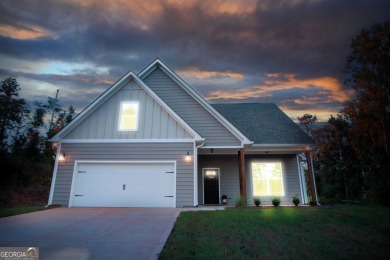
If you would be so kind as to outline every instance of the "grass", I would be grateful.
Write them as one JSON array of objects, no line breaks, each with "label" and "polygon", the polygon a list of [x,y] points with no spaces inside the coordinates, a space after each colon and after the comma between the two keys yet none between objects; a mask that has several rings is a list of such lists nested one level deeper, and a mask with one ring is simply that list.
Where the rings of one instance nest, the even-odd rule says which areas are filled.
[{"label": "grass", "polygon": [[362,205],[337,205],[333,207],[293,207],[230,209],[219,211],[182,212],[178,218],[173,230],[159,258],[163,259],[281,259],[390,259],[390,208]]},{"label": "grass", "polygon": [[0,208],[0,218],[5,217],[22,214],[27,213],[44,210],[46,208],[43,206],[18,206],[16,207],[12,207]]}]

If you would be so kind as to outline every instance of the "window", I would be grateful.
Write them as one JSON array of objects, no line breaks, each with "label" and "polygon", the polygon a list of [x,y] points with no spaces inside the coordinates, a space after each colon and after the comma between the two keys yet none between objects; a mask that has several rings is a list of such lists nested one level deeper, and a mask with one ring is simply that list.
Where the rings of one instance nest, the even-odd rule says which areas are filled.
[{"label": "window", "polygon": [[253,196],[274,196],[279,195],[283,196],[284,192],[282,172],[282,166],[281,162],[257,162],[252,164],[252,168],[253,190]]},{"label": "window", "polygon": [[137,131],[138,129],[138,119],[139,103],[137,102],[129,102],[125,101],[127,102],[121,102],[120,108],[119,123],[119,131]]}]

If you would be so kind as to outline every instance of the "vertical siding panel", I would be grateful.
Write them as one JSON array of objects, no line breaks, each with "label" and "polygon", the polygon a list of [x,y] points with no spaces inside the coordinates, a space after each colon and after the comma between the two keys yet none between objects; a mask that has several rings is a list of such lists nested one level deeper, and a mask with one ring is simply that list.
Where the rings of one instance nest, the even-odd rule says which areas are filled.
[{"label": "vertical siding panel", "polygon": [[144,120],[144,138],[151,139],[152,137],[152,129],[153,115],[154,103],[152,98],[148,95],[146,97],[145,107],[144,105],[145,113]]},{"label": "vertical siding panel", "polygon": [[[175,119],[168,114],[148,93],[139,87],[137,83],[132,80],[125,84],[122,88],[115,93],[99,107],[87,117],[65,137],[71,139],[122,139],[169,138],[175,139],[183,137],[179,133],[183,132],[186,138],[192,138],[190,134],[181,126],[177,124]],[[140,101],[139,114],[138,131],[118,131],[120,101]]]}]

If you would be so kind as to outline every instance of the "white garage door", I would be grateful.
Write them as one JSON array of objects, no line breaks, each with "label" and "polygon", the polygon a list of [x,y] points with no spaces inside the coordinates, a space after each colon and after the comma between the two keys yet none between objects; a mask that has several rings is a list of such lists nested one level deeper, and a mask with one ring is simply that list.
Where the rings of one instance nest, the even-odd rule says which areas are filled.
[{"label": "white garage door", "polygon": [[78,163],[73,182],[70,202],[70,206],[93,207],[175,207],[175,194],[174,181],[175,175],[174,170],[174,164],[170,162],[164,163],[159,162],[157,163],[150,162],[146,163]]}]

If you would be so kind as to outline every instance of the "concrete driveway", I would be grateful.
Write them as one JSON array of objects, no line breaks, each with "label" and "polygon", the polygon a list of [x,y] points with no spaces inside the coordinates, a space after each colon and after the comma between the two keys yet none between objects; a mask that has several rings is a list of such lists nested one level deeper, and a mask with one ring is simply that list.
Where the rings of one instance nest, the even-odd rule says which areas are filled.
[{"label": "concrete driveway", "polygon": [[155,259],[162,249],[172,229],[174,223],[181,209],[131,208],[56,208],[47,210],[4,218],[0,218],[0,247],[12,246],[19,247],[39,247],[40,259]]}]

